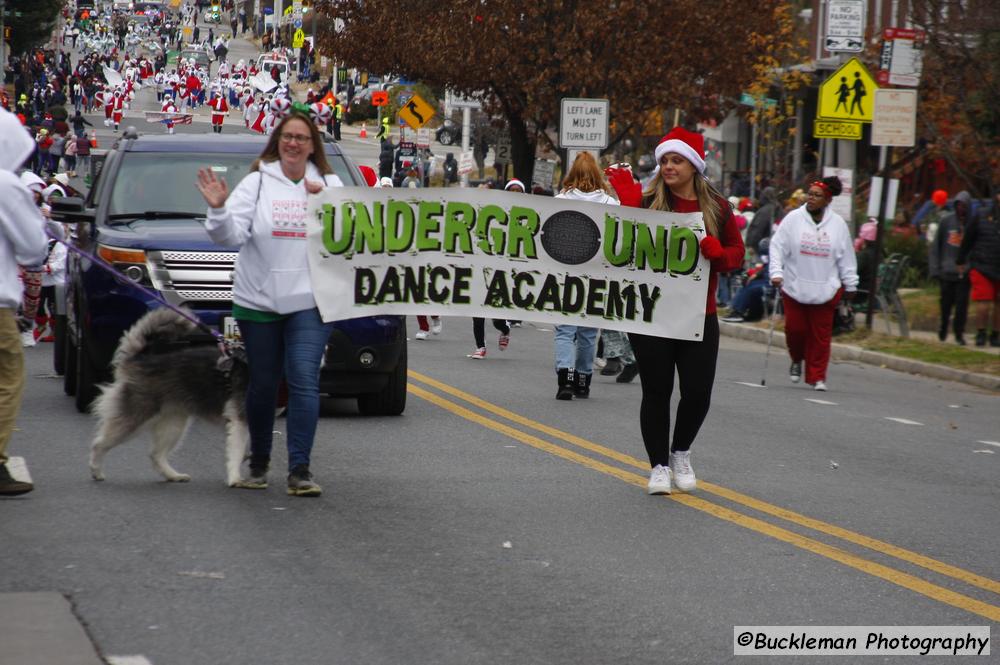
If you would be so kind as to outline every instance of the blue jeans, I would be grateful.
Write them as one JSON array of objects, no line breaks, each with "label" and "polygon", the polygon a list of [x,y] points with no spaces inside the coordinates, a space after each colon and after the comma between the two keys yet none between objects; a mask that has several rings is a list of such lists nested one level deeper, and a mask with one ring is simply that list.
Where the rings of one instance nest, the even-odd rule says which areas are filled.
[{"label": "blue jeans", "polygon": [[289,392],[287,414],[288,470],[303,464],[308,466],[319,415],[319,380],[321,360],[334,323],[323,323],[317,308],[292,313],[279,321],[267,323],[237,320],[247,354],[249,370],[249,384],[246,399],[246,409],[250,436],[251,464],[256,467],[265,466],[270,459],[277,393],[282,376],[286,377]]},{"label": "blue jeans", "polygon": [[570,325],[555,325],[555,358],[556,370],[563,369],[573,369],[580,374],[591,374],[593,370],[593,361],[595,356],[597,340],[599,330],[594,328]]}]

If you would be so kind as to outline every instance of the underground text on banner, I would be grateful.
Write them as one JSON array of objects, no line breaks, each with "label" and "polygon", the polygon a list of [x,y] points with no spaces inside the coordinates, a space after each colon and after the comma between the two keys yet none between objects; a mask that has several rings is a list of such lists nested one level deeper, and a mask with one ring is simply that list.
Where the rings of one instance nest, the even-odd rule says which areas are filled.
[{"label": "underground text on banner", "polygon": [[309,266],[316,300],[324,320],[339,320],[379,314],[472,316],[590,326],[686,340],[702,339],[710,264],[700,256],[699,243],[704,236],[701,214],[679,214],[493,191],[437,188],[403,191],[356,188],[328,188],[308,199]]}]

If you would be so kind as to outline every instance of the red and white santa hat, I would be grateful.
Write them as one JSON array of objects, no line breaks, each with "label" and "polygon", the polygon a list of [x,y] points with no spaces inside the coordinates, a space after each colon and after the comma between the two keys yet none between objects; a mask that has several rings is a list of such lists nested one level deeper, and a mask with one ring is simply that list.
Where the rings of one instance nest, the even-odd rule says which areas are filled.
[{"label": "red and white santa hat", "polygon": [[690,162],[700,174],[704,175],[706,167],[704,148],[704,138],[702,134],[690,131],[678,126],[674,128],[660,140],[654,151],[655,160],[658,166],[664,154],[673,153],[679,154]]}]

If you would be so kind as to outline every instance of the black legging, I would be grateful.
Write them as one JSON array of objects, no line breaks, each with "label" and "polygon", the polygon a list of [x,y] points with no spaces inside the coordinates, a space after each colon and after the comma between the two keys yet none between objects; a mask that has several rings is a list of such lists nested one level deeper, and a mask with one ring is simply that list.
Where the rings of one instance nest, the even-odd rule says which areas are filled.
[{"label": "black legging", "polygon": [[630,333],[629,338],[638,363],[643,395],[640,414],[641,431],[651,466],[668,465],[670,450],[670,401],[673,388],[675,367],[680,380],[681,398],[678,405],[672,447],[673,451],[685,451],[690,448],[709,410],[719,345],[719,327],[715,313],[706,316],[703,341],[685,341]]},{"label": "black legging", "polygon": [[[485,348],[485,318],[477,317],[473,317],[473,330],[476,344],[476,348]],[[494,328],[505,335],[510,335],[510,329],[505,320],[499,319],[491,319]]]}]

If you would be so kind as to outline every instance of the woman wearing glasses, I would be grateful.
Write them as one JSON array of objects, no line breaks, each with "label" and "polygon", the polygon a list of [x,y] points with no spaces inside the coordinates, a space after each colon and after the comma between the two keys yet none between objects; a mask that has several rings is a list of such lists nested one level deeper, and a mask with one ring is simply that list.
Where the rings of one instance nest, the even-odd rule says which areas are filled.
[{"label": "woman wearing glasses", "polygon": [[252,164],[250,172],[230,194],[226,182],[208,169],[199,170],[197,185],[209,206],[206,228],[214,243],[240,247],[234,278],[233,309],[247,354],[250,375],[246,406],[250,437],[250,475],[237,486],[248,489],[266,489],[277,394],[282,375],[288,383],[288,495],[317,497],[322,491],[310,473],[310,456],[319,414],[319,376],[321,359],[333,324],[322,322],[315,300],[307,264],[306,218],[307,196],[321,191],[324,186],[343,186],[325,158],[322,140],[314,124],[306,116],[293,112],[278,123],[260,157]]},{"label": "woman wearing glasses", "polygon": [[818,391],[827,391],[826,376],[829,359],[835,308],[842,297],[852,299],[859,281],[850,230],[842,217],[831,209],[830,203],[842,190],[841,182],[835,175],[813,183],[808,187],[806,203],[785,216],[770,242],[770,274],[772,283],[781,289],[784,304],[786,341],[791,359],[790,379],[795,384],[801,380],[804,360],[805,364],[805,381]]}]

